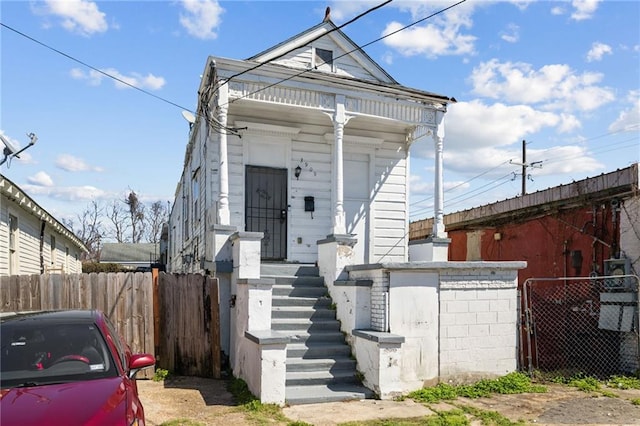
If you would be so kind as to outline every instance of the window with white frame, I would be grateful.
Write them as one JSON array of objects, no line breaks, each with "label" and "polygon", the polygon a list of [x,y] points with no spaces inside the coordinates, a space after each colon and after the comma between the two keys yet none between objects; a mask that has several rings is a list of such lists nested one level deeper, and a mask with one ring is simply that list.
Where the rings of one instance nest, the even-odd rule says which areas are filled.
[{"label": "window with white frame", "polygon": [[199,175],[200,167],[193,172],[192,177],[192,186],[193,208],[193,225],[195,226],[196,222],[200,220],[200,213],[198,204],[199,204],[200,187],[199,180],[200,179]]},{"label": "window with white frame", "polygon": [[333,51],[325,49],[318,48],[314,48],[314,64],[313,64],[316,69],[324,71],[333,72]]}]

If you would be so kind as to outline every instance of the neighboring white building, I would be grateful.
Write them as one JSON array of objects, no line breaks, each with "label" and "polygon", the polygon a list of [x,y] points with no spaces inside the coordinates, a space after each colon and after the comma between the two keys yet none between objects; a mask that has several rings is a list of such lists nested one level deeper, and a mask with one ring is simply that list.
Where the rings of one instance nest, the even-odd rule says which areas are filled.
[{"label": "neighboring white building", "polygon": [[87,251],[81,240],[71,231],[41,207],[14,183],[0,174],[0,276],[36,274],[52,272],[82,273],[81,254]]},{"label": "neighboring white building", "polygon": [[[445,111],[452,98],[400,85],[328,19],[327,20],[247,60],[208,57],[198,92],[198,105],[185,155],[183,172],[177,187],[170,219],[168,269],[174,272],[214,270],[213,226],[229,226],[241,231],[264,233],[261,250],[263,260],[313,263],[318,260],[317,241],[332,235],[350,235],[356,239],[354,263],[370,263],[408,260],[409,150],[412,142],[422,137],[434,138],[436,163],[436,217],[441,217],[441,166]],[[443,225],[435,236],[445,237]]]}]

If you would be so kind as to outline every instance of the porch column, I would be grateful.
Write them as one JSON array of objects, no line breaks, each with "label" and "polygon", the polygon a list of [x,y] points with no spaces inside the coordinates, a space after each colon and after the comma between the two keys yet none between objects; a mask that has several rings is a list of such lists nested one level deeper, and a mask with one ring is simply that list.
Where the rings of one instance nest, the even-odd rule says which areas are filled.
[{"label": "porch column", "polygon": [[219,189],[217,215],[217,224],[222,225],[230,225],[229,194],[227,143],[227,133],[226,128],[227,124],[228,104],[228,84],[222,85],[218,85],[217,110],[218,115],[217,119],[221,128],[218,130],[219,134]]},{"label": "porch column", "polygon": [[343,146],[344,128],[351,117],[347,116],[345,110],[345,95],[336,95],[336,109],[333,117],[334,129],[334,156],[333,160],[334,166],[334,187],[335,201],[333,222],[332,235],[342,235],[346,233],[346,223],[344,207],[344,188],[343,165]]},{"label": "porch column", "polygon": [[434,136],[435,142],[435,189],[434,200],[435,198],[434,211],[433,236],[435,238],[447,238],[447,233],[445,232],[444,219],[443,171],[443,152],[444,128],[444,117],[445,111],[439,110],[436,113],[436,124],[437,128]]}]

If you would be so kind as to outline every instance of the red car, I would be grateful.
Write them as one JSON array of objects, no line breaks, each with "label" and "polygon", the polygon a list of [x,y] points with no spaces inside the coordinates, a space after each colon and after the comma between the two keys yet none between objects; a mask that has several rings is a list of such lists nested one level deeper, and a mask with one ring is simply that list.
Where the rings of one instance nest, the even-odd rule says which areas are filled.
[{"label": "red car", "polygon": [[72,311],[56,311],[3,315],[0,319],[1,354],[0,359],[0,425],[11,425],[104,425],[141,426],[145,424],[143,407],[139,399],[135,376],[138,371],[154,365],[155,360],[152,354],[133,354],[105,315],[98,310],[76,310]]}]

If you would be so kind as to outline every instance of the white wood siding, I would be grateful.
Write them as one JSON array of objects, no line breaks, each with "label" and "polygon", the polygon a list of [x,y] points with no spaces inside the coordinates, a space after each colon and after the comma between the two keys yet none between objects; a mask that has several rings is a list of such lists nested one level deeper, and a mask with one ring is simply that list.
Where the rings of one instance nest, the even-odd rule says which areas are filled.
[{"label": "white wood siding", "polygon": [[[349,77],[372,81],[378,81],[373,75],[366,70],[349,55],[346,55],[344,50],[340,48],[330,39],[319,39],[311,46],[307,46],[293,51],[274,62],[275,63],[297,69],[311,69],[313,62],[313,53],[315,48],[329,50],[333,52],[333,69],[336,74]],[[312,72],[320,72],[317,69]]]},{"label": "white wood siding", "polygon": [[[18,206],[7,197],[3,195],[0,200],[1,207],[0,212],[0,275],[9,275],[10,270],[9,265],[9,215],[15,216],[18,220],[17,241],[16,251],[17,257],[16,271],[11,271],[13,275],[41,274],[40,247],[40,235],[42,220],[31,214]],[[82,270],[80,249],[69,239],[60,233],[53,231],[47,222],[45,226],[45,232],[43,250],[43,258],[45,270],[51,267],[51,235],[55,237],[56,244],[55,251],[56,263],[55,267],[68,273],[80,273]],[[67,248],[70,253],[67,257]]]}]

